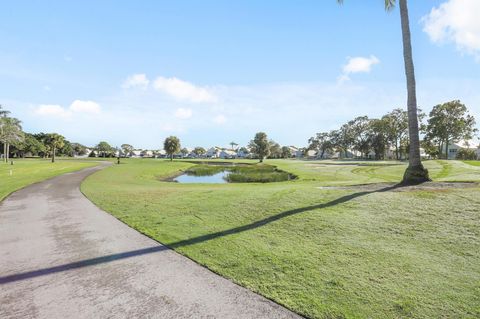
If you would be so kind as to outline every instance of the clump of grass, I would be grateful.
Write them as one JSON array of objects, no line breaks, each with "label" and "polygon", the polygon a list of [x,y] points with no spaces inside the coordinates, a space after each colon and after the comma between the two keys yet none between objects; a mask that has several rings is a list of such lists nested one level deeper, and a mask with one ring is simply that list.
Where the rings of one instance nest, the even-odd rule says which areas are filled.
[{"label": "clump of grass", "polygon": [[225,166],[217,165],[212,165],[200,164],[202,165],[197,165],[190,168],[185,171],[185,174],[189,175],[198,176],[209,176],[225,171],[226,167]]},{"label": "clump of grass", "polygon": [[261,183],[278,182],[287,181],[293,179],[289,173],[281,171],[273,171],[275,172],[262,173],[264,172],[257,173],[259,172],[250,172],[234,173],[230,173],[226,178],[228,182],[237,183]]}]

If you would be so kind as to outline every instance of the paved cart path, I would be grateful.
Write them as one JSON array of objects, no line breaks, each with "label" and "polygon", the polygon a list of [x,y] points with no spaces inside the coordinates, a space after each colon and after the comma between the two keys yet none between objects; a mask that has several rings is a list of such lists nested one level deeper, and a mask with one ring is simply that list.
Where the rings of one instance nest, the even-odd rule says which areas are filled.
[{"label": "paved cart path", "polygon": [[0,318],[211,318],[299,318],[295,314],[276,304],[217,275],[132,229],[98,208],[85,198],[78,188],[84,178],[107,165],[102,165],[67,174],[27,187],[12,194],[0,204]]}]

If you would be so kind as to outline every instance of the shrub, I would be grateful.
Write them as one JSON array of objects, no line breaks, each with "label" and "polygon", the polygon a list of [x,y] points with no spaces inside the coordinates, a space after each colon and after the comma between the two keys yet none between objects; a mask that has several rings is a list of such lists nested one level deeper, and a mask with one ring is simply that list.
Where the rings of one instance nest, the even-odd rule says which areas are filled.
[{"label": "shrub", "polygon": [[456,159],[463,160],[473,160],[477,159],[477,156],[475,150],[471,149],[461,149],[457,152]]}]

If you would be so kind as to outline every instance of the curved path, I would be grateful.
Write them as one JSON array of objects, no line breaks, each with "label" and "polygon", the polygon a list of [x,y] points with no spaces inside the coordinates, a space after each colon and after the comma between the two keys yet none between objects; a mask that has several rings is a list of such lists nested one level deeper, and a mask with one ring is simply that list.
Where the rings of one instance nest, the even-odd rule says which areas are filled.
[{"label": "curved path", "polygon": [[67,174],[27,187],[12,194],[0,204],[0,318],[197,318],[299,318],[297,315],[278,305],[217,275],[132,229],[95,206],[79,190],[79,186],[84,178],[106,165],[98,166]]}]

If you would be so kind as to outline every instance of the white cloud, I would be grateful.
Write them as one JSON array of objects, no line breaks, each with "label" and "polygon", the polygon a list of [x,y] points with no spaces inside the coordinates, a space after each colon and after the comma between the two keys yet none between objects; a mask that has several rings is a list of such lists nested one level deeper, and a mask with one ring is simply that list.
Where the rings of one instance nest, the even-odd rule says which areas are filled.
[{"label": "white cloud", "polygon": [[51,87],[47,85],[45,85],[44,87],[43,85],[43,90],[47,91],[51,91]]},{"label": "white cloud", "polygon": [[69,62],[73,61],[73,58],[70,56],[64,56],[64,60],[65,62]]},{"label": "white cloud", "polygon": [[190,82],[184,81],[174,77],[170,78],[158,77],[155,81],[153,85],[155,89],[173,97],[179,100],[191,102],[195,103],[210,102],[215,102],[217,99],[215,95],[206,88],[198,86],[196,86]]},{"label": "white cloud", "polygon": [[227,118],[223,115],[218,115],[213,118],[213,122],[217,124],[224,124],[227,120]]},{"label": "white cloud", "polygon": [[35,114],[42,116],[65,117],[67,117],[71,114],[61,106],[60,105],[42,104],[37,107],[34,111]]},{"label": "white cloud", "polygon": [[126,79],[122,85],[122,88],[126,89],[131,88],[137,88],[146,89],[148,86],[150,82],[148,78],[147,78],[145,74],[133,74]]},{"label": "white cloud", "polygon": [[370,72],[373,65],[381,63],[380,62],[380,60],[376,57],[372,55],[369,57],[349,57],[348,60],[347,64],[343,66],[343,73],[346,75],[354,73],[366,73]]},{"label": "white cloud", "polygon": [[70,106],[69,108],[65,108],[60,105],[46,104],[40,105],[34,109],[34,114],[42,116],[53,117],[69,118],[74,114],[97,114],[101,112],[100,105],[93,101],[89,101],[75,100]]},{"label": "white cloud", "polygon": [[192,117],[192,111],[191,109],[179,108],[175,111],[175,117],[181,119],[187,119],[191,117]]},{"label": "white cloud", "polygon": [[369,57],[348,57],[347,62],[342,69],[343,73],[337,78],[337,83],[342,84],[350,80],[350,74],[357,73],[369,73],[374,65],[379,64],[380,60],[376,56],[372,55]]},{"label": "white cloud", "polygon": [[90,101],[75,100],[70,106],[70,111],[80,113],[91,113],[96,114],[100,113],[100,106],[96,102]]},{"label": "white cloud", "polygon": [[424,30],[434,43],[454,43],[459,51],[470,54],[476,57],[477,61],[480,61],[480,0],[448,0],[442,4],[437,8],[433,8],[430,13],[422,18],[424,25]]}]

